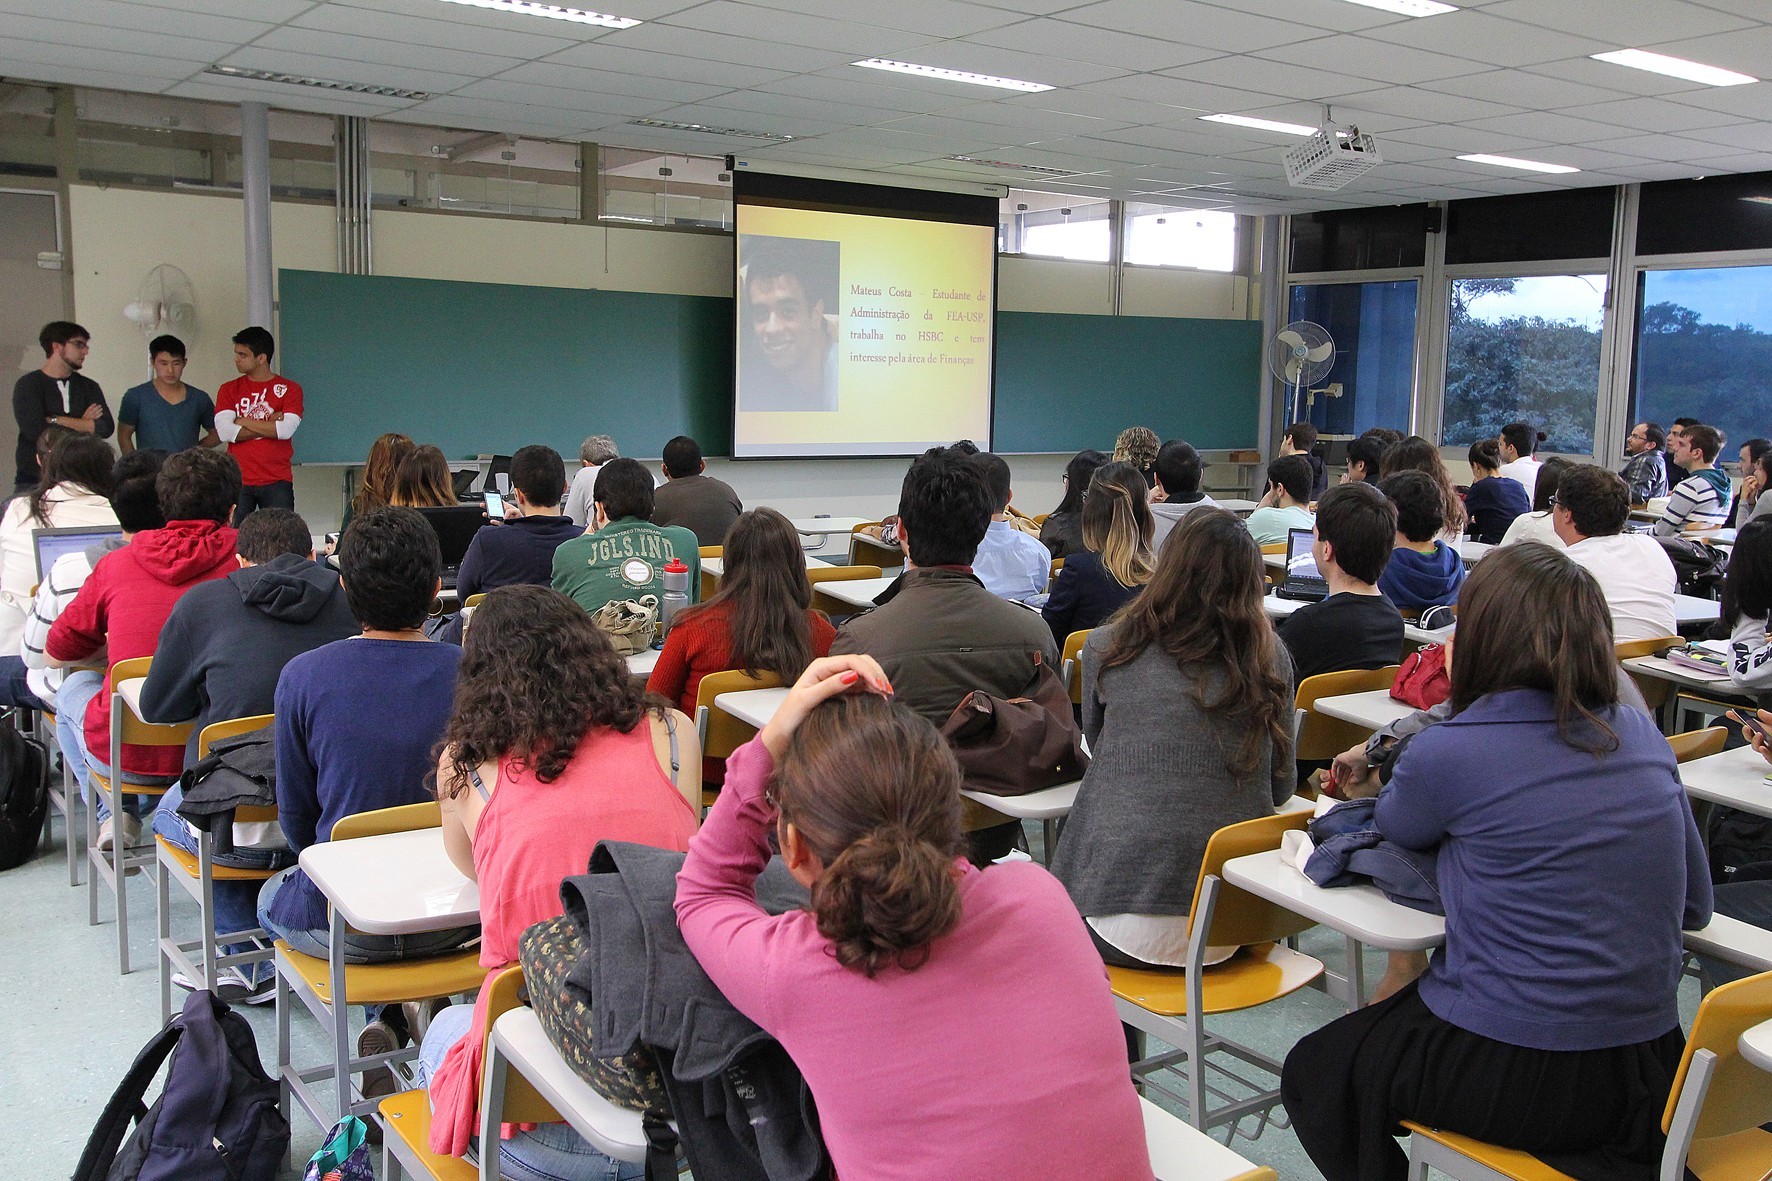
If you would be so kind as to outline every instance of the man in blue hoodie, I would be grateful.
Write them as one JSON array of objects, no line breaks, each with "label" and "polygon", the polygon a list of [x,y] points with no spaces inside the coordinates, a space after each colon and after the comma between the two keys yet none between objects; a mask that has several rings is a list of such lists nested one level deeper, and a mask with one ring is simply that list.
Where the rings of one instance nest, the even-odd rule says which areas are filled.
[{"label": "man in blue hoodie", "polygon": [[1394,549],[1377,583],[1379,590],[1399,609],[1406,612],[1455,602],[1465,575],[1461,554],[1439,537],[1444,527],[1444,513],[1441,491],[1433,479],[1422,472],[1404,470],[1381,481],[1378,489],[1397,506],[1398,521]]},{"label": "man in blue hoodie", "polygon": [[[261,509],[244,518],[235,544],[240,568],[225,578],[195,587],[176,604],[164,627],[141,696],[143,720],[171,723],[196,718],[184,760],[187,767],[196,761],[197,734],[210,723],[271,713],[277,681],[287,661],[300,654],[359,631],[336,572],[314,560],[312,538],[305,520],[289,509]],[[218,934],[256,929],[257,881],[216,881],[212,920]],[[278,869],[294,860],[279,832],[265,843],[237,843],[234,853],[216,855],[218,864],[251,869]],[[262,982],[232,968],[221,973],[217,990],[230,1002],[262,1003],[272,998],[270,965],[257,965]],[[175,785],[155,813],[154,831],[179,847],[195,853],[198,837],[176,813],[183,794]],[[201,986],[177,974],[173,981],[188,988]]]}]

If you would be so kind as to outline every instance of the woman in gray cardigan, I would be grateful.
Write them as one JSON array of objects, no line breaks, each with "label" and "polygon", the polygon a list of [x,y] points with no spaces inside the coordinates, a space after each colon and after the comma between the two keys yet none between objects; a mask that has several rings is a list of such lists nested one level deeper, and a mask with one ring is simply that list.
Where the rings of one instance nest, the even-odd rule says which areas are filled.
[{"label": "woman in gray cardigan", "polygon": [[1207,841],[1222,826],[1271,814],[1293,791],[1295,772],[1291,748],[1293,698],[1291,660],[1262,609],[1266,575],[1260,550],[1237,517],[1223,510],[1204,509],[1187,515],[1164,547],[1155,574],[1143,593],[1107,624],[1093,631],[1083,650],[1083,724],[1093,755],[1051,866],[1082,913],[1107,963],[1123,966],[1183,967],[1186,963],[1187,919]]}]

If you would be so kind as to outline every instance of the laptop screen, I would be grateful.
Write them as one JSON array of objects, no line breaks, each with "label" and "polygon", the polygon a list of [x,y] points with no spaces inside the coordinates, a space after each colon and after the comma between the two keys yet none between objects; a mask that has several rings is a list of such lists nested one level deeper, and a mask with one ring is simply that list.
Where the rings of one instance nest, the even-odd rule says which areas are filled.
[{"label": "laptop screen", "polygon": [[432,526],[438,537],[444,567],[459,566],[474,536],[487,521],[483,507],[477,502],[470,505],[441,508],[422,508],[418,510]]},{"label": "laptop screen", "polygon": [[122,530],[115,526],[78,527],[39,529],[33,531],[38,582],[43,580],[57,559],[66,554],[84,551],[89,547],[111,538],[121,538]]},{"label": "laptop screen", "polygon": [[1289,530],[1286,572],[1288,579],[1306,579],[1321,580],[1322,576],[1315,563],[1313,552],[1314,535],[1312,530],[1304,529]]}]

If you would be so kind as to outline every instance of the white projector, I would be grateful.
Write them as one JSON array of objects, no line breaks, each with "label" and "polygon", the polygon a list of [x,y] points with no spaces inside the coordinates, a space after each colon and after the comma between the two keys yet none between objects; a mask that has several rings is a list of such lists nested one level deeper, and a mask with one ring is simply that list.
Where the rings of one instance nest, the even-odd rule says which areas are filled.
[{"label": "white projector", "polygon": [[1286,152],[1284,159],[1290,186],[1336,192],[1383,161],[1372,135],[1361,133],[1356,126],[1341,130],[1325,126]]}]

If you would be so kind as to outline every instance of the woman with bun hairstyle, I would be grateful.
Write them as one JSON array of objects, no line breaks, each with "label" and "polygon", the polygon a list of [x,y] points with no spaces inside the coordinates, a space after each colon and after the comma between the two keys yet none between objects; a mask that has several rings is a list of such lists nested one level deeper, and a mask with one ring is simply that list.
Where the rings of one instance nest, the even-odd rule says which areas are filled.
[{"label": "woman with bun hairstyle", "polygon": [[1161,443],[1157,435],[1149,427],[1133,426],[1123,430],[1117,437],[1111,458],[1112,462],[1129,464],[1145,478],[1148,487],[1154,483],[1154,466]]},{"label": "woman with bun hairstyle", "polygon": [[1095,628],[1131,600],[1150,579],[1155,565],[1151,547],[1155,523],[1147,502],[1147,487],[1137,470],[1128,463],[1111,462],[1096,470],[1082,508],[1082,550],[1069,555],[1053,582],[1053,588],[1041,612],[1061,647],[1070,632]]},{"label": "woman with bun hairstyle", "polygon": [[1472,482],[1464,500],[1472,538],[1487,544],[1499,544],[1515,519],[1531,511],[1531,503],[1519,482],[1500,476],[1499,444],[1493,439],[1484,439],[1470,445],[1468,458],[1472,473]]},{"label": "woman with bun hairstyle", "polygon": [[454,492],[452,478],[447,461],[438,447],[427,444],[418,446],[398,463],[389,499],[391,505],[415,508],[453,507],[461,503]]},{"label": "woman with bun hairstyle", "polygon": [[[1151,1181],[1140,1108],[1127,1071],[1123,1038],[1099,958],[1063,888],[1043,869],[1025,861],[976,870],[964,857],[957,762],[932,724],[884,698],[892,691],[879,665],[863,654],[814,660],[758,737],[730,756],[724,789],[691,847],[677,883],[676,915],[688,948],[732,1003],[784,1046],[809,1083],[835,1174],[845,1181],[999,1177],[1043,1181],[1082,1176]],[[788,868],[812,892],[810,909],[771,916],[757,905],[754,882],[770,859],[775,837]]]},{"label": "woman with bun hairstyle", "polygon": [[[518,939],[527,927],[562,914],[560,882],[584,870],[599,841],[624,841],[683,851],[696,828],[700,790],[695,732],[689,719],[646,698],[603,633],[574,601],[546,586],[512,585],[489,591],[465,636],[452,715],[443,734],[437,776],[443,845],[453,864],[479,885],[482,934],[479,962],[491,975],[518,960]],[[420,1048],[421,1085],[428,1084],[433,1113],[429,1131],[432,1152],[461,1156],[476,1133],[488,990],[483,986],[478,1004],[447,1007],[431,1021]],[[545,1124],[502,1141],[499,1175],[531,1181],[601,1181],[642,1176],[641,1165],[616,1165],[563,1124]]]},{"label": "woman with bun hairstyle", "polygon": [[725,568],[719,591],[702,604],[682,608],[674,618],[646,689],[676,703],[687,714],[694,714],[700,682],[708,674],[731,669],[772,673],[791,684],[814,658],[828,654],[836,631],[824,614],[810,608],[812,594],[799,537],[787,519],[773,509],[761,508],[741,513],[724,537],[723,552]]}]

